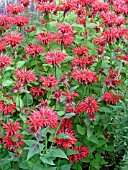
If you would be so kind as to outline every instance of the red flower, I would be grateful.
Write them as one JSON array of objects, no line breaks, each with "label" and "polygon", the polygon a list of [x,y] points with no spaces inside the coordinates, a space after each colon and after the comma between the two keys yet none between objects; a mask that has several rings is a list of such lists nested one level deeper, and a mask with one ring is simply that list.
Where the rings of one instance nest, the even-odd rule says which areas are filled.
[{"label": "red flower", "polygon": [[7,65],[11,65],[11,57],[10,56],[6,56],[2,54],[0,56],[0,69],[4,69]]},{"label": "red flower", "polygon": [[111,104],[115,104],[120,100],[122,99],[121,95],[117,94],[119,95],[114,94],[111,90],[110,92],[108,92],[104,94],[104,98],[105,102]]},{"label": "red flower", "polygon": [[24,9],[22,5],[15,4],[13,5],[8,5],[6,9],[8,13],[9,12],[13,14],[17,14],[24,11]]},{"label": "red flower", "polygon": [[44,32],[36,35],[36,39],[41,43],[46,44],[48,44],[52,41],[54,41],[54,34],[56,33]]},{"label": "red flower", "polygon": [[114,71],[114,70],[115,69],[111,68],[108,70],[109,74],[107,78],[105,78],[105,80],[104,85],[108,87],[114,87],[121,84],[122,82],[118,75],[119,71],[119,70]]},{"label": "red flower", "polygon": [[[74,135],[75,134],[73,130],[72,131],[67,129],[62,129],[64,130],[60,129],[57,134],[55,139],[55,143],[56,145],[65,149],[71,147],[75,144],[77,140]],[[61,138],[59,138],[60,133],[61,134],[67,135],[67,137]]]},{"label": "red flower", "polygon": [[45,56],[46,62],[49,64],[55,65],[59,65],[60,63],[65,61],[66,55],[65,53],[57,51],[53,51],[55,52],[48,52]]},{"label": "red flower", "polygon": [[66,89],[64,93],[63,91],[63,95],[65,96],[67,104],[68,103],[69,103],[73,101],[74,99],[75,98],[79,96],[79,94],[74,91],[71,92],[67,90]]},{"label": "red flower", "polygon": [[15,72],[15,77],[19,79],[19,80],[22,84],[26,84],[32,82],[32,81],[36,81],[36,78],[34,72],[33,74],[33,70],[27,70],[21,69],[17,69]]},{"label": "red flower", "polygon": [[14,136],[16,133],[17,135],[17,133],[21,128],[22,130],[22,128],[16,120],[13,124],[12,121],[12,119],[9,123],[8,121],[7,124],[4,124],[3,122],[3,126],[2,126],[5,131],[6,131],[6,135],[9,136]]},{"label": "red flower", "polygon": [[8,99],[6,100],[9,100],[9,103],[7,103],[5,99],[5,102],[4,100],[0,100],[0,112],[3,112],[4,114],[4,115],[12,113],[10,114],[13,114],[15,112],[16,108],[16,104],[11,96],[10,96],[6,94],[4,94],[4,97]]},{"label": "red flower", "polygon": [[31,94],[37,98],[41,96],[44,96],[45,92],[45,90],[40,87],[36,86],[34,86],[30,88],[30,92],[33,93]]},{"label": "red flower", "polygon": [[[58,131],[55,139],[55,143],[56,145],[65,149],[71,147],[75,144],[77,140],[75,136],[75,131],[74,133],[72,122],[72,118],[68,119],[63,119],[61,124],[60,127],[59,131]],[[59,138],[59,134],[60,135],[62,134],[67,135],[67,137],[61,138]]]},{"label": "red flower", "polygon": [[0,15],[0,26],[7,26],[8,22],[8,16],[4,15]]},{"label": "red flower", "polygon": [[72,77],[77,80],[80,82],[78,83],[90,84],[91,83],[98,82],[98,78],[97,77],[92,71],[85,69],[84,70],[80,69],[81,70],[76,69],[72,74]]},{"label": "red flower", "polygon": [[83,159],[83,158],[88,156],[89,155],[89,151],[87,147],[85,146],[81,146],[77,147],[75,146],[70,149],[74,150],[78,152],[77,154],[69,155],[68,158],[70,162],[70,163],[77,162]]},{"label": "red flower", "polygon": [[31,116],[26,117],[28,118],[28,122],[27,120],[26,124],[29,124],[29,131],[34,133],[35,134],[39,133],[42,128],[48,126],[49,126],[53,129],[58,125],[58,121],[59,119],[57,113],[52,110],[46,107],[47,108],[42,107],[44,108],[40,108],[39,112],[38,110],[32,112],[31,115]]},{"label": "red flower", "polygon": [[9,150],[14,152],[18,154],[18,150],[16,149],[22,149],[20,148],[24,145],[23,136],[20,132],[20,131],[22,128],[16,120],[13,124],[12,121],[12,119],[9,123],[8,121],[7,124],[4,124],[3,122],[3,126],[2,126],[6,133],[6,135],[3,139],[3,141],[5,148],[7,148]]},{"label": "red flower", "polygon": [[0,53],[1,53],[6,50],[6,46],[5,45],[2,41],[2,39],[0,39]]},{"label": "red flower", "polygon": [[25,47],[25,52],[29,54],[33,57],[38,56],[42,51],[43,53],[44,48],[43,50],[43,47],[39,46],[36,44],[30,44]]},{"label": "red flower", "polygon": [[62,97],[63,93],[62,89],[58,90],[56,90],[52,96],[54,100],[55,98],[59,103],[60,101],[60,100],[63,96]]},{"label": "red flower", "polygon": [[85,97],[87,98],[83,101],[79,103],[78,104],[76,108],[76,112],[77,114],[80,113],[86,112],[89,116],[89,120],[95,120],[96,119],[95,112],[97,112],[99,108],[98,103],[93,97]]},{"label": "red flower", "polygon": [[25,25],[29,24],[29,19],[25,16],[18,16],[18,15],[14,17],[12,23],[13,24],[19,27],[21,27]]},{"label": "red flower", "polygon": [[50,1],[46,2],[42,1],[41,2],[40,1],[36,7],[37,10],[47,14],[53,11],[54,11],[54,10],[56,6],[57,5],[53,2],[48,2]]},{"label": "red flower", "polygon": [[40,81],[46,88],[50,88],[55,87],[58,85],[58,82],[55,78],[55,77],[49,74],[47,77],[43,76],[40,77]]},{"label": "red flower", "polygon": [[71,62],[71,68],[74,68],[74,66],[78,66],[79,68],[87,66],[90,66],[94,64],[94,61],[95,57],[93,56],[84,56],[78,57],[78,56],[74,58],[73,58]]},{"label": "red flower", "polygon": [[16,32],[14,34],[11,32],[7,34],[6,34],[4,38],[4,40],[9,46],[10,44],[12,48],[16,48],[18,45],[24,41],[23,37],[20,36],[20,33]]},{"label": "red flower", "polygon": [[80,47],[76,47],[73,49],[73,53],[79,55],[77,56],[82,56],[89,52],[89,50],[86,46],[82,46]]}]

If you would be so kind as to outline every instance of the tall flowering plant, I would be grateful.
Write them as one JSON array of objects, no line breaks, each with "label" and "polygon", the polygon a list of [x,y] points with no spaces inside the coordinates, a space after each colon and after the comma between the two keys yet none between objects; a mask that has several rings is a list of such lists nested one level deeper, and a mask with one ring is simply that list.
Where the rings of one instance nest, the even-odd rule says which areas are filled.
[{"label": "tall flowering plant", "polygon": [[34,1],[35,7],[35,12],[28,12],[32,1],[30,0],[21,0],[16,3],[7,5],[6,10],[6,15],[0,14],[0,112],[0,154],[0,169],[10,170],[21,169],[29,169],[60,170],[71,169],[81,170],[87,169],[93,170],[122,168],[127,158],[127,143],[126,139],[128,115],[127,116],[128,98],[128,80],[128,56],[126,48],[126,44],[128,39],[128,32],[126,27],[127,13],[127,0],[110,0],[106,2],[95,0],[63,0],[59,1],[55,0],[38,0]]}]

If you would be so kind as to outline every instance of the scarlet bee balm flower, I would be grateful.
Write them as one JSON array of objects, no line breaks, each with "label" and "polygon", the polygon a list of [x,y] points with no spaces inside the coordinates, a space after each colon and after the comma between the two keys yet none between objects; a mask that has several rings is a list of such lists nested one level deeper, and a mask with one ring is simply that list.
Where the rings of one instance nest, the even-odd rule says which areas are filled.
[{"label": "scarlet bee balm flower", "polygon": [[6,34],[4,38],[4,41],[13,48],[18,48],[16,47],[24,41],[24,40],[22,36],[21,36],[19,32],[15,32],[14,35],[11,31],[10,33]]}]

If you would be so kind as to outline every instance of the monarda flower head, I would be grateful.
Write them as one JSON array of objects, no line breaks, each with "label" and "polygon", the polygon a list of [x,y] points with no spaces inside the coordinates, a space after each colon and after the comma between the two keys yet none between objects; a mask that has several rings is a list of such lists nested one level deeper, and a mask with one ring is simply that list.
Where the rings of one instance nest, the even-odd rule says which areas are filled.
[{"label": "monarda flower head", "polygon": [[31,94],[37,98],[41,96],[44,96],[45,92],[45,90],[38,86],[33,86],[30,88],[30,92],[33,93]]},{"label": "monarda flower head", "polygon": [[95,82],[98,82],[98,79],[95,73],[91,72],[93,71],[86,69],[81,70],[83,69],[74,69],[76,70],[72,73],[72,77],[77,80],[78,80],[79,83],[84,84],[91,84]]},{"label": "monarda flower head", "polygon": [[58,82],[55,78],[55,77],[50,74],[46,77],[47,76],[42,76],[40,77],[40,81],[44,87],[48,88],[57,87],[58,83]]},{"label": "monarda flower head", "polygon": [[54,111],[47,107],[41,107],[40,110],[36,110],[32,112],[30,116],[27,117],[28,119],[26,123],[27,124],[29,124],[29,131],[35,134],[36,136],[36,134],[41,132],[39,131],[43,128],[48,126],[53,129],[58,125],[59,118],[57,114]]},{"label": "monarda flower head", "polygon": [[108,71],[109,73],[108,77],[105,78],[105,80],[104,85],[108,87],[114,87],[121,84],[122,82],[122,81],[118,74],[119,74],[119,70],[115,70],[112,68],[111,67]]},{"label": "monarda flower head", "polygon": [[20,16],[18,15],[14,17],[12,23],[13,24],[19,27],[21,27],[25,25],[29,24],[29,19],[25,16]]},{"label": "monarda flower head", "polygon": [[4,41],[13,48],[15,48],[24,41],[23,37],[21,36],[19,32],[15,32],[14,35],[11,31],[10,33],[6,34],[4,38]]},{"label": "monarda flower head", "polygon": [[95,120],[96,119],[96,115],[95,114],[99,109],[98,102],[93,98],[95,97],[91,97],[87,96],[85,100],[79,103],[78,104],[76,108],[76,113],[79,114],[85,112],[88,114],[89,118],[89,120]]},{"label": "monarda flower head", "polygon": [[33,70],[18,69],[17,69],[15,72],[15,76],[21,83],[25,85],[29,83],[34,81],[35,83],[36,79],[35,74],[34,75]]},{"label": "monarda flower head", "polygon": [[85,46],[79,46],[81,47],[77,47],[73,48],[73,53],[79,55],[77,56],[82,56],[89,52],[89,49]]},{"label": "monarda flower head", "polygon": [[56,49],[55,51],[46,53],[45,57],[46,61],[46,63],[54,65],[59,65],[60,63],[65,61],[66,55],[65,53],[57,51]]},{"label": "monarda flower head", "polygon": [[77,162],[81,161],[82,159],[88,156],[89,156],[89,151],[88,147],[84,146],[78,146],[80,147],[73,146],[71,149],[77,152],[78,152],[78,153],[71,155],[68,156],[68,158],[70,162],[70,163]]},{"label": "monarda flower head", "polygon": [[37,11],[40,11],[46,14],[50,13],[54,11],[56,7],[56,4],[54,2],[46,1],[47,2],[42,1],[38,3],[36,7]]},{"label": "monarda flower head", "polygon": [[0,112],[3,112],[4,114],[5,115],[10,114],[14,114],[14,113],[16,109],[16,104],[12,97],[7,94],[5,94],[3,95],[4,99],[0,100]]},{"label": "monarda flower head", "polygon": [[17,14],[24,11],[24,9],[22,5],[15,4],[13,5],[8,5],[6,9],[6,11],[12,13],[13,14]]},{"label": "monarda flower head", "polygon": [[12,63],[11,58],[10,56],[5,56],[7,55],[0,54],[0,69],[3,70],[8,64],[8,66],[11,65],[11,61]]},{"label": "monarda flower head", "polygon": [[25,52],[29,54],[33,57],[34,57],[38,56],[42,51],[43,53],[43,49],[44,50],[42,46],[38,46],[37,44],[30,44],[25,47]]},{"label": "monarda flower head", "polygon": [[122,99],[122,98],[120,94],[116,94],[111,91],[109,92],[108,92],[103,95],[104,99],[105,102],[110,104],[114,104],[113,105],[117,103],[118,101]]},{"label": "monarda flower head", "polygon": [[4,124],[3,122],[2,128],[5,130],[6,134],[6,135],[3,139],[4,147],[11,151],[16,152],[14,153],[19,154],[18,149],[22,150],[22,146],[24,145],[24,141],[23,136],[20,131],[22,128],[16,120],[13,124],[12,120],[9,122],[6,123],[8,124]]}]

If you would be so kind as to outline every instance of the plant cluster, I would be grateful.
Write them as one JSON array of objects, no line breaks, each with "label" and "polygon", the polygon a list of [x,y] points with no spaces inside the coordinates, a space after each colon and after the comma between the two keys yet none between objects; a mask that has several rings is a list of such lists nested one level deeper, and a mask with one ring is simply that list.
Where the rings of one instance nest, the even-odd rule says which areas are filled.
[{"label": "plant cluster", "polygon": [[127,43],[128,37],[127,24],[127,0],[108,0],[107,2],[95,0],[38,0],[34,1],[36,11],[32,13],[29,9],[31,0],[21,0],[15,4],[9,4],[6,9],[6,15],[0,14],[0,118],[0,154],[0,170],[21,170],[25,169],[32,170],[73,170],[127,169],[128,153],[127,154],[128,128],[128,64]]}]

